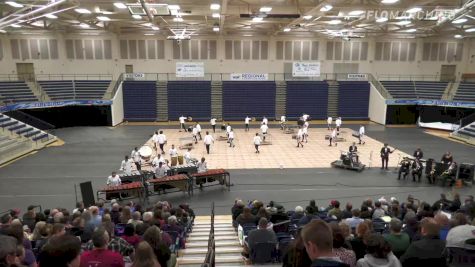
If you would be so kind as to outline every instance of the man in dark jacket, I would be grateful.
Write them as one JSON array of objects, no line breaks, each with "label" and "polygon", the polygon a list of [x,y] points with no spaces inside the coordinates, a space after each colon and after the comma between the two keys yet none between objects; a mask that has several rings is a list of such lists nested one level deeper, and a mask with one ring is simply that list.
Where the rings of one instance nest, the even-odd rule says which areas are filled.
[{"label": "man in dark jacket", "polygon": [[333,238],[332,231],[329,225],[325,222],[321,220],[313,220],[304,227],[301,232],[301,236],[304,242],[305,247],[309,257],[312,261],[311,267],[348,267],[350,266],[342,262],[341,262],[340,258],[336,257],[333,253]]},{"label": "man in dark jacket", "polygon": [[421,232],[422,238],[419,240],[412,243],[401,257],[400,260],[403,267],[419,267],[423,266],[440,267],[448,266],[446,264],[445,241],[439,239],[439,231],[440,227],[433,218],[424,218],[421,222]]}]

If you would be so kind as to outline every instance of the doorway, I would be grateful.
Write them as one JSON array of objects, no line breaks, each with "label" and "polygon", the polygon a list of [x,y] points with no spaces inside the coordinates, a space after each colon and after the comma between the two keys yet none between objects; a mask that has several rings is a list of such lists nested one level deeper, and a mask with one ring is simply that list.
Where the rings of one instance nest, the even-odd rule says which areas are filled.
[{"label": "doorway", "polygon": [[125,73],[133,73],[133,65],[125,65]]},{"label": "doorway", "polygon": [[442,65],[441,68],[440,77],[440,81],[445,82],[455,82],[456,78],[456,65]]},{"label": "doorway", "polygon": [[16,63],[17,73],[19,79],[22,80],[29,81],[33,81],[35,77],[34,68],[34,64],[32,63]]}]

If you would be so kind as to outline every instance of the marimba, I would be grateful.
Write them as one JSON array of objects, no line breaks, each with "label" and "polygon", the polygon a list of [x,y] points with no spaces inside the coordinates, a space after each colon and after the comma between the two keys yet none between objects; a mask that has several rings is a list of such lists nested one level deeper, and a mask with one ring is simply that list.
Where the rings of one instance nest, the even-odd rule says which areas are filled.
[{"label": "marimba", "polygon": [[181,174],[192,174],[197,172],[197,166],[193,164],[187,164],[178,166],[173,166],[167,171],[167,175],[172,176],[172,175]]},{"label": "marimba", "polygon": [[97,191],[97,199],[101,199],[100,195],[105,195],[105,199],[109,199],[117,197],[119,200],[134,198],[139,198],[140,201],[143,197],[144,187],[142,182],[131,182],[133,183],[120,184],[122,185],[114,186],[107,186]]},{"label": "marimba", "polygon": [[147,181],[149,185],[153,186],[153,190],[157,192],[171,188],[176,188],[180,191],[187,192],[190,196],[192,187],[191,188],[190,183],[191,179],[185,174],[176,174],[178,175],[169,176],[165,176]]},{"label": "marimba", "polygon": [[207,182],[210,183],[216,181],[218,181],[220,185],[223,185],[227,187],[229,192],[230,188],[230,173],[223,169],[211,169],[205,172],[191,174],[197,185],[201,185]]}]

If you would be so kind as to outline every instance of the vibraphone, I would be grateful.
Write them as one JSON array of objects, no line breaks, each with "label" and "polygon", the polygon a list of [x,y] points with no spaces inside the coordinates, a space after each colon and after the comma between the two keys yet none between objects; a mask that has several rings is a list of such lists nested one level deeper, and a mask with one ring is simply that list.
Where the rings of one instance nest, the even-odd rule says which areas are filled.
[{"label": "vibraphone", "polygon": [[133,183],[128,183],[116,186],[107,186],[97,191],[97,200],[101,199],[101,195],[105,195],[103,199],[108,199],[117,198],[121,200],[135,198],[139,198],[140,202],[144,196],[143,191],[144,193],[144,187],[142,182],[131,182]]},{"label": "vibraphone", "polygon": [[123,174],[119,175],[123,184],[127,183],[138,182],[142,182],[148,179],[150,179],[154,177],[154,173],[150,171],[135,171],[131,174],[133,175],[127,175]]},{"label": "vibraphone", "polygon": [[193,164],[187,164],[189,165],[184,164],[186,165],[175,166],[171,167],[167,172],[167,175],[170,176],[178,174],[192,174],[197,172],[197,166]]},{"label": "vibraphone", "polygon": [[[200,185],[204,184],[205,183],[211,183],[217,181],[219,182],[219,184],[227,187],[229,192],[231,184],[230,179],[230,173],[223,169],[212,169],[205,172],[192,174],[193,180],[195,180],[195,184]],[[209,186],[215,185],[217,184],[213,184],[211,185],[206,185]]]},{"label": "vibraphone", "polygon": [[148,184],[152,186],[152,190],[158,194],[159,194],[162,189],[165,192],[166,189],[175,188],[182,192],[187,193],[190,195],[192,194],[192,190],[191,179],[188,175],[184,174],[179,174],[171,176],[166,176],[150,180],[147,180]]}]

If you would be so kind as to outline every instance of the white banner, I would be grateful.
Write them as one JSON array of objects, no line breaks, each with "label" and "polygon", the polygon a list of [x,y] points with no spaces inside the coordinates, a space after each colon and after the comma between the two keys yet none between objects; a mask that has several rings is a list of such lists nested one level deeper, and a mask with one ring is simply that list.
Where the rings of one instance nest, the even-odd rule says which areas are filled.
[{"label": "white banner", "polygon": [[368,74],[348,74],[348,79],[364,79],[366,80],[368,78],[367,75]]},{"label": "white banner", "polygon": [[320,75],[320,62],[293,62],[292,71],[293,77],[319,77]]},{"label": "white banner", "polygon": [[204,77],[204,63],[202,62],[177,62],[176,65],[176,77]]},{"label": "white banner", "polygon": [[145,78],[145,74],[143,73],[125,73],[124,76],[125,79],[130,80],[130,79],[137,80],[143,79]]},{"label": "white banner", "polygon": [[267,73],[263,74],[249,73],[231,73],[230,76],[230,80],[234,80],[249,81],[263,81],[268,80],[268,75]]}]

